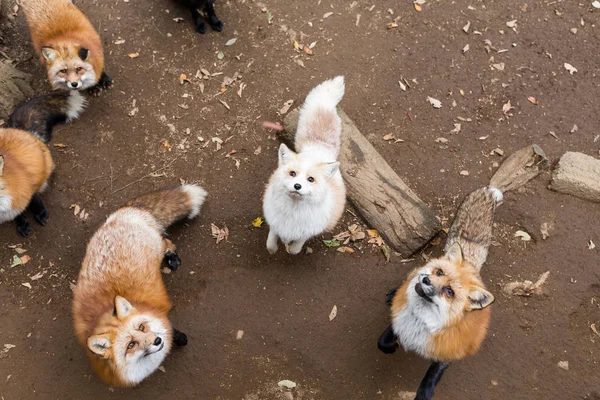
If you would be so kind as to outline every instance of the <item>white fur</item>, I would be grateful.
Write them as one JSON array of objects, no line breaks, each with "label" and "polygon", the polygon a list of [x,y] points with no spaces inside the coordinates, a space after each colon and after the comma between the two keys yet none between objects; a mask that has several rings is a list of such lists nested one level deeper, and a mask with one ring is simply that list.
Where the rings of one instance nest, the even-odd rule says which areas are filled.
[{"label": "white fur", "polygon": [[500,189],[490,186],[488,189],[492,195],[492,196],[497,203],[501,202],[503,199],[503,194]]},{"label": "white fur", "polygon": [[[301,108],[296,135],[296,143],[300,137],[305,144],[297,155],[282,144],[279,153],[279,165],[272,177],[266,191],[263,202],[263,207],[265,218],[270,227],[267,248],[273,255],[277,250],[277,243],[279,239],[288,246],[288,253],[295,254],[300,252],[305,241],[325,231],[341,213],[338,196],[344,196],[344,185],[337,159],[341,134],[341,120],[334,109],[344,95],[344,78],[339,76],[331,80],[326,81],[312,89]],[[311,124],[322,108],[331,109],[335,114],[334,126],[324,127],[320,126],[314,129],[326,129],[322,132],[314,132]],[[333,140],[326,143],[317,139],[325,136]],[[307,181],[311,175],[315,180],[314,184]],[[290,170],[294,171],[296,176],[290,177]],[[294,188],[296,184],[301,184],[301,189]],[[334,187],[340,188],[337,192]]]},{"label": "white fur", "polygon": [[87,105],[87,100],[83,97],[79,91],[70,91],[65,112],[68,118],[66,122],[70,122],[74,119],[78,118],[83,111]]},{"label": "white fur", "polygon": [[9,194],[3,193],[0,186],[0,223],[11,221],[23,211],[21,210],[13,210],[12,205],[12,198]]},{"label": "white fur", "polygon": [[192,210],[188,216],[189,220],[195,218],[199,213],[202,205],[206,199],[207,193],[203,188],[198,185],[187,184],[182,186],[182,190],[186,192],[190,197],[191,201],[193,205]]},{"label": "white fur", "polygon": [[[123,331],[112,346],[115,350],[114,355],[117,367],[121,376],[126,381],[136,384],[142,381],[158,369],[170,351],[171,346],[167,339],[167,330],[159,320],[149,315],[142,314],[131,319],[129,329],[134,330],[142,323],[147,323],[150,329],[156,336],[161,338],[161,344],[157,346],[150,344],[146,349],[140,349],[134,353],[126,356],[124,350],[131,339],[129,333],[125,330]],[[145,356],[145,351],[152,351],[152,354]]]},{"label": "white fur", "polygon": [[415,285],[421,281],[422,277],[427,275],[431,272],[431,268],[425,268],[413,278],[407,288],[407,302],[403,309],[393,318],[392,327],[400,343],[406,351],[413,351],[426,358],[430,358],[429,352],[431,340],[434,334],[443,328],[447,324],[448,308],[447,303],[439,300],[439,296],[431,296],[432,303],[427,301],[418,295],[415,290]]},{"label": "white fur", "polygon": [[[79,91],[87,89],[97,84],[98,80],[92,65],[90,63],[80,60],[71,60],[67,62],[60,60],[58,60],[53,63],[52,67],[48,69],[48,76],[53,88],[61,90]],[[65,75],[61,76],[58,72],[63,69],[73,69],[81,66],[86,72],[78,79],[78,87],[74,89],[68,86],[68,80]]]}]

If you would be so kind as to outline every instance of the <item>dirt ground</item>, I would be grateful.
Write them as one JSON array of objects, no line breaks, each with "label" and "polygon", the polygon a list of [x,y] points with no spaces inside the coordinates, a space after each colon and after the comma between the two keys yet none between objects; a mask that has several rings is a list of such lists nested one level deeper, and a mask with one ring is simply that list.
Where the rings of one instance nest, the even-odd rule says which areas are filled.
[{"label": "dirt ground", "polygon": [[[401,391],[415,391],[428,366],[424,359],[400,351],[390,357],[379,352],[375,343],[389,321],[385,291],[401,283],[409,270],[441,252],[441,240],[407,263],[396,253],[387,264],[380,250],[362,241],[351,244],[357,252],[347,255],[325,247],[320,239],[311,240],[312,254],[270,256],[265,249],[267,229],[250,226],[262,209],[260,200],[266,181],[276,165],[278,140],[259,125],[263,120],[282,121],[278,111],[290,98],[298,105],[311,87],[340,73],[346,76],[346,94],[340,105],[392,167],[436,213],[447,228],[463,195],[489,182],[496,163],[523,146],[537,142],[554,162],[568,149],[599,157],[600,40],[598,11],[590,1],[427,1],[418,13],[410,1],[216,1],[216,11],[226,25],[222,33],[196,34],[187,11],[170,0],[76,0],[104,38],[108,72],[115,80],[115,88],[92,100],[81,119],[55,131],[52,150],[58,168],[49,190],[42,196],[50,211],[50,222],[24,240],[10,223],[0,226],[0,395],[1,399],[128,399],[132,398],[189,399],[400,399]],[[600,399],[600,338],[590,326],[600,327],[600,205],[547,190],[550,174],[545,172],[519,192],[507,193],[498,213],[494,240],[482,278],[496,297],[489,334],[478,354],[451,366],[436,389],[437,399]],[[170,229],[170,238],[178,245],[183,267],[164,278],[175,305],[171,321],[189,336],[189,345],[170,354],[161,370],[133,390],[110,389],[91,374],[84,351],[75,342],[71,320],[71,285],[75,282],[88,239],[109,214],[128,199],[152,189],[178,184],[181,180],[203,184],[210,196],[198,219]],[[25,71],[34,74],[37,93],[49,91],[44,72],[33,55],[22,11],[18,11],[13,28],[5,31],[2,50]],[[505,295],[502,285],[515,280],[534,280],[545,271],[551,271],[542,295],[529,298]],[[20,243],[32,260],[10,269],[15,251],[7,246]],[[212,223],[229,228],[229,239],[216,245],[209,228]],[[289,397],[276,384],[286,378],[299,384]],[[355,222],[367,227],[350,210],[334,234]],[[293,47],[293,40],[305,45],[315,42],[312,56]],[[220,92],[224,78],[242,75],[224,94]],[[405,141],[392,144],[381,139],[388,132]],[[550,237],[542,240],[540,224],[550,224]],[[201,68],[215,75],[206,80],[194,77]],[[513,235],[519,229],[531,234],[528,243]],[[442,109],[435,109],[427,101],[428,96],[441,100]],[[85,217],[75,216],[71,205],[79,205]],[[328,314],[336,304],[338,315],[331,323]],[[410,85],[404,92],[398,83],[403,76]],[[513,109],[505,115],[502,108],[510,99]],[[218,152],[213,137],[225,141]],[[558,368],[559,361],[568,361],[568,370]],[[563,63],[576,67],[572,76]],[[179,83],[181,73],[192,81]],[[490,154],[499,147],[504,155]]]}]

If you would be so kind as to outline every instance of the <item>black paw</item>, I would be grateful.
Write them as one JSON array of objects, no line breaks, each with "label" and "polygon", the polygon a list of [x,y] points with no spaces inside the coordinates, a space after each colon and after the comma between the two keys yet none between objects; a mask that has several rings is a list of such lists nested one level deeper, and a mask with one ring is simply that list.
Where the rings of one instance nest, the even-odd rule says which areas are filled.
[{"label": "black paw", "polygon": [[183,346],[187,345],[188,341],[186,334],[176,329],[173,329],[173,343],[178,346]]},{"label": "black paw", "polygon": [[107,74],[103,72],[97,84],[94,86],[88,89],[88,93],[92,96],[94,97],[98,97],[101,93],[103,90],[107,90],[111,88],[113,85],[113,80]]},{"label": "black paw", "polygon": [[398,289],[397,288],[393,288],[388,291],[386,295],[386,304],[391,305],[394,297],[395,297],[396,294]]},{"label": "black paw", "polygon": [[22,236],[26,237],[30,235],[32,231],[31,225],[26,221],[18,223],[17,224],[17,230]]},{"label": "black paw", "polygon": [[41,225],[43,226],[47,222],[49,218],[49,214],[47,209],[44,208],[39,212],[34,215],[35,220]]},{"label": "black paw", "polygon": [[205,24],[203,21],[199,20],[195,23],[195,31],[201,34],[205,34],[207,29]]},{"label": "black paw", "polygon": [[210,21],[211,28],[215,31],[220,32],[223,30],[223,24],[219,19],[215,17],[216,18],[211,18]]},{"label": "black paw", "polygon": [[165,255],[164,260],[167,266],[170,270],[175,271],[178,269],[181,264],[181,260],[177,253],[175,252],[167,251]]}]

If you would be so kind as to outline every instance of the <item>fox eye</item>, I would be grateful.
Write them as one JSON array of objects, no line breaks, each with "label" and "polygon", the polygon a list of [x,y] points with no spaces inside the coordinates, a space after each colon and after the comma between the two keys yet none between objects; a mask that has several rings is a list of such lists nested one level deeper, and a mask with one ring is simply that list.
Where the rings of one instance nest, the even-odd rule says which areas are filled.
[{"label": "fox eye", "polygon": [[142,332],[144,332],[145,329],[144,324],[140,324],[138,329]]},{"label": "fox eye", "polygon": [[312,177],[310,177],[307,179],[310,183],[314,183],[315,179]]},{"label": "fox eye", "polygon": [[296,172],[294,171],[290,171],[289,175],[292,177],[295,177],[296,176]]},{"label": "fox eye", "polygon": [[438,269],[435,274],[437,275],[435,276],[443,276],[444,274],[443,270],[439,269]]},{"label": "fox eye", "polygon": [[76,70],[77,74],[78,73],[84,68],[80,67],[77,67]]},{"label": "fox eye", "polygon": [[67,69],[61,69],[59,72],[62,74],[66,74],[67,73]]},{"label": "fox eye", "polygon": [[444,290],[447,296],[453,298],[455,294],[452,288],[448,287],[445,287]]},{"label": "fox eye", "polygon": [[127,347],[128,349],[132,349],[137,343],[135,341],[131,341],[131,343],[130,341]]}]

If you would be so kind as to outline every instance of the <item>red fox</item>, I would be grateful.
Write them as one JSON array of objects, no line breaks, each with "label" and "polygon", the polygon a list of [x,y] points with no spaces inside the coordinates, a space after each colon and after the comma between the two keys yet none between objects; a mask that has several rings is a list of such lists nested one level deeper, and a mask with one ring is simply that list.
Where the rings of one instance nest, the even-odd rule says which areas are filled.
[{"label": "red fox", "polygon": [[40,195],[47,186],[47,182],[53,171],[54,166],[50,152],[45,144],[50,140],[53,126],[62,122],[66,122],[78,117],[85,106],[85,101],[79,92],[66,93],[61,92],[37,97],[17,107],[9,121],[7,129],[0,129],[0,223],[15,220],[17,224],[17,231],[27,237],[31,232],[31,227],[24,214],[25,209],[30,209],[34,214],[36,221],[43,225],[48,221],[48,212],[41,200]]},{"label": "red fox", "polygon": [[459,209],[448,234],[444,256],[429,261],[426,265],[411,272],[401,287],[388,293],[388,301],[391,305],[391,324],[381,336],[378,343],[379,349],[386,353],[394,353],[400,341],[405,350],[415,351],[422,356],[433,361],[418,390],[415,400],[431,399],[435,386],[450,362],[476,353],[486,336],[490,318],[490,307],[495,297],[486,290],[480,276],[480,270],[487,257],[487,250],[491,244],[493,219],[496,206],[502,199],[502,193],[496,188],[490,187],[476,190],[466,197]]},{"label": "red fox", "polygon": [[180,346],[187,344],[187,336],[173,328],[167,316],[172,304],[168,296],[160,272],[161,260],[165,260],[169,269],[176,270],[181,263],[172,243],[163,237],[164,230],[175,221],[186,217],[191,219],[198,215],[206,196],[204,189],[196,185],[184,185],[179,187],[151,193],[131,201],[124,207],[113,213],[90,240],[74,292],[73,313],[75,333],[80,344],[89,350],[88,355],[94,370],[106,383],[116,386],[130,387],[136,385],[157,370],[171,349],[173,343]]},{"label": "red fox", "polygon": [[109,88],[113,80],[104,72],[104,57],[102,44],[98,34],[86,16],[69,0],[23,0],[23,7],[28,24],[34,48],[40,57],[42,63],[46,66],[49,80],[54,89],[71,90],[83,90],[92,88],[95,95],[101,89]]}]

